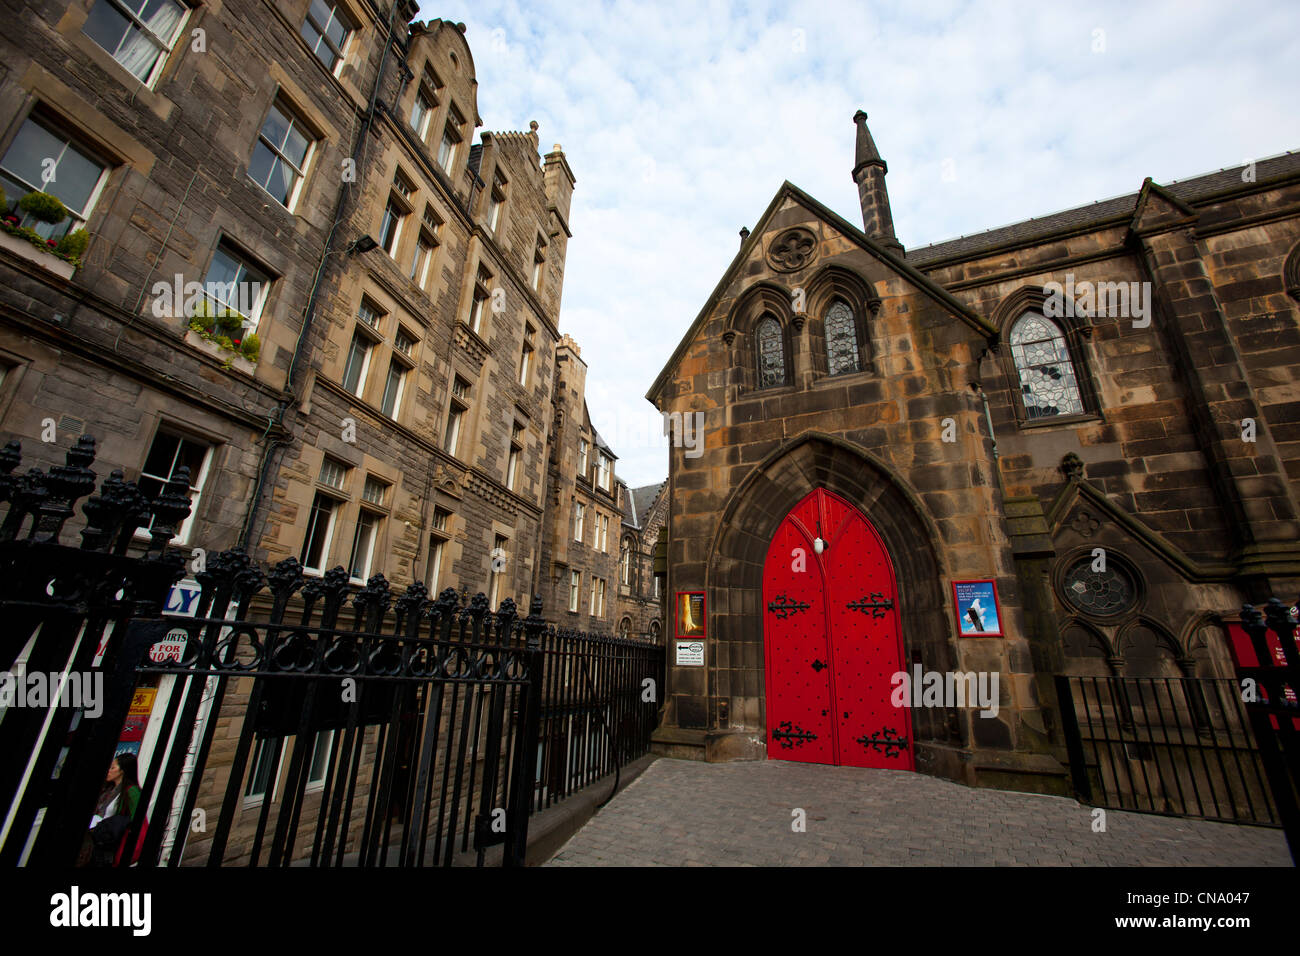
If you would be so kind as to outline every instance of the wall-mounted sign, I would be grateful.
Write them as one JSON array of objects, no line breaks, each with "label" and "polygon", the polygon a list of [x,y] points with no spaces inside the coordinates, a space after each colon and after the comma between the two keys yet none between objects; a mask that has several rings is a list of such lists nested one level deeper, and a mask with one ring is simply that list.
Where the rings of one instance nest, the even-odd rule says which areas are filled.
[{"label": "wall-mounted sign", "polygon": [[956,611],[960,635],[967,637],[998,636],[1003,635],[996,584],[992,579],[971,581],[954,581],[953,585]]},{"label": "wall-mounted sign", "polygon": [[675,663],[679,666],[704,666],[704,640],[682,640],[678,639],[676,643],[676,652]]},{"label": "wall-mounted sign", "polygon": [[676,636],[681,637],[706,637],[705,596],[703,592],[677,592],[677,625]]}]

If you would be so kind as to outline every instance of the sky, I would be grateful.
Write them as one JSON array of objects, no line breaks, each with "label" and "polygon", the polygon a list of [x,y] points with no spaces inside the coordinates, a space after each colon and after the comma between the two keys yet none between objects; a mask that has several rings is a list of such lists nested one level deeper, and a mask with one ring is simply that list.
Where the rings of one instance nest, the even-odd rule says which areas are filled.
[{"label": "sky", "polygon": [[479,112],[488,131],[524,130],[536,119],[543,153],[561,143],[576,179],[559,329],[577,340],[588,365],[587,400],[594,425],[619,457],[616,472],[633,488],[665,479],[668,453],[660,416],[644,395],[739,250],[739,228],[752,227],[785,179],[857,225],[862,219],[852,176],[855,110],[863,109],[883,159],[898,239],[909,249],[1136,191],[1147,176],[1162,184],[1300,148],[1300,2],[1221,2],[1017,3],[717,2],[422,2],[418,18],[465,22],[476,69]]}]

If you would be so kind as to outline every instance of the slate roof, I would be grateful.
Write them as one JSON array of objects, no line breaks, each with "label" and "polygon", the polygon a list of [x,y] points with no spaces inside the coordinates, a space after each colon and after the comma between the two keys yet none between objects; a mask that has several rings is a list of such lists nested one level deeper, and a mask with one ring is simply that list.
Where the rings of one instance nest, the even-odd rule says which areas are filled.
[{"label": "slate roof", "polygon": [[[908,250],[905,257],[908,263],[920,267],[1014,243],[1029,243],[1052,234],[1099,225],[1109,220],[1127,219],[1133,213],[1139,193],[1136,192],[978,233]],[[1242,186],[1242,167],[1232,167],[1185,180],[1159,184],[1167,191],[1184,202],[1193,203]],[[1300,172],[1300,152],[1293,151],[1256,162],[1256,183]]]},{"label": "slate roof", "polygon": [[634,510],[635,526],[639,529],[644,528],[650,513],[660,494],[666,487],[667,479],[659,483],[629,490],[629,498],[633,501],[631,506]]}]

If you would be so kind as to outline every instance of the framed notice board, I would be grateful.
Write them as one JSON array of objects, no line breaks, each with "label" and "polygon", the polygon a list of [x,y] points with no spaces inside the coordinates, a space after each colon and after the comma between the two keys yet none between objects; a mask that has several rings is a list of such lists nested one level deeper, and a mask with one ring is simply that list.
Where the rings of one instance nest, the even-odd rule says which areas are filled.
[{"label": "framed notice board", "polygon": [[705,598],[704,592],[676,592],[676,636],[683,638],[707,638]]},{"label": "framed notice board", "polygon": [[960,635],[964,637],[1003,636],[996,582],[992,580],[975,580],[971,581],[953,581],[956,615]]}]

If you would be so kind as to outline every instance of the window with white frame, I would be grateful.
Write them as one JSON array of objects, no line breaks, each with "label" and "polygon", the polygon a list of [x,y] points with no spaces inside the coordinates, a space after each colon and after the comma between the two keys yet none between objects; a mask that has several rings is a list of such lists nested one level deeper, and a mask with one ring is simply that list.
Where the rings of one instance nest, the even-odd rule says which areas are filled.
[{"label": "window with white frame", "polygon": [[290,210],[295,206],[311,149],[315,138],[288,104],[278,98],[271,106],[258,137],[248,169],[248,175],[282,205]]},{"label": "window with white frame", "polygon": [[584,438],[579,438],[579,445],[578,476],[588,480],[587,474],[589,457],[589,446],[588,441]]},{"label": "window with white frame", "polygon": [[362,500],[378,507],[385,507],[388,491],[392,488],[390,484],[372,475],[367,475],[362,490]]},{"label": "window with white frame", "polygon": [[[316,573],[323,573],[329,558],[335,524],[340,503],[336,497],[317,490],[308,517],[307,529],[299,559],[304,569]],[[347,467],[326,457],[319,478],[320,484],[342,491]]]},{"label": "window with white frame", "polygon": [[270,791],[270,799],[274,800],[275,791],[284,754],[283,738],[271,737],[258,737],[250,763],[251,768],[244,792],[244,797],[249,800],[265,799]]},{"label": "window with white frame", "polygon": [[596,548],[605,554],[608,551],[607,542],[609,523],[609,517],[603,514],[597,513],[596,518],[596,535],[593,543]]},{"label": "window with white frame", "polygon": [[449,111],[437,157],[438,164],[448,173],[452,173],[458,150],[458,146],[463,137],[461,130],[465,122],[456,108],[452,106]]},{"label": "window with white frame", "polygon": [[406,214],[404,210],[399,207],[394,199],[390,198],[386,206],[381,222],[379,233],[379,244],[391,257],[396,258],[396,252],[402,224]]},{"label": "window with white frame", "polygon": [[383,310],[363,295],[357,314],[357,318],[377,332],[381,331],[381,320],[385,314]]},{"label": "window with white frame", "polygon": [[370,577],[376,544],[383,521],[383,516],[365,509],[360,509],[352,543],[348,566],[350,578],[354,583],[364,583]]},{"label": "window with white frame", "polygon": [[93,40],[142,83],[151,88],[160,73],[180,34],[189,11],[188,5],[175,0],[95,0],[82,31]]},{"label": "window with white frame", "polygon": [[516,481],[519,463],[523,448],[525,428],[516,421],[512,426],[512,432],[507,465],[506,486],[512,490],[516,490]]},{"label": "window with white frame", "polygon": [[535,244],[534,261],[531,282],[532,288],[536,291],[540,291],[545,265],[545,243],[539,238]]},{"label": "window with white frame", "polygon": [[[199,506],[206,481],[213,449],[210,444],[161,430],[155,436],[139,478],[137,489],[148,498],[155,498],[162,493],[164,485],[173,479],[181,467],[189,467],[191,513],[178,527],[172,540],[174,544],[187,544]],[[152,528],[154,520],[151,516],[149,523],[136,530],[137,535],[143,536]]]},{"label": "window with white frame", "polygon": [[410,125],[421,141],[426,141],[429,126],[436,104],[436,98],[433,92],[424,81],[417,89],[410,116]]},{"label": "window with white frame", "polygon": [[207,317],[221,319],[227,328],[233,328],[233,319],[238,319],[238,333],[247,334],[256,330],[271,284],[269,276],[232,247],[222,242],[215,251],[204,282],[204,302],[198,306]]},{"label": "window with white frame", "polygon": [[397,419],[404,390],[404,384],[410,368],[399,358],[395,355],[390,358],[389,368],[381,403],[381,412],[386,416],[392,419]]},{"label": "window with white frame", "polygon": [[622,585],[626,587],[630,585],[630,572],[631,564],[630,557],[631,553],[629,540],[625,539],[621,545],[620,562],[620,580]]},{"label": "window with white frame", "polygon": [[611,459],[602,451],[598,451],[597,478],[597,483],[599,487],[606,491],[610,491],[611,465]]},{"label": "window with white frame", "polygon": [[474,287],[470,313],[467,324],[477,334],[483,334],[484,317],[490,295],[489,289],[492,281],[492,275],[480,267]]},{"label": "window with white frame", "polygon": [[432,236],[421,228],[417,241],[409,277],[423,290],[427,290],[431,264],[436,243]]},{"label": "window with white frame", "polygon": [[312,790],[323,788],[329,772],[335,732],[331,730],[322,730],[315,735],[306,788]]},{"label": "window with white frame", "polygon": [[465,413],[468,407],[470,389],[469,384],[459,377],[455,375],[453,383],[449,409],[447,426],[444,435],[444,450],[453,456],[457,456],[460,440],[460,434]]},{"label": "window with white frame", "polygon": [[[33,229],[45,239],[60,239],[69,232],[84,227],[107,178],[109,165],[95,158],[92,151],[41,118],[29,117],[22,125],[0,163],[0,185],[6,194],[7,212],[20,217],[20,225]],[[68,212],[68,218],[58,225],[40,221],[18,209],[17,203],[26,193],[45,191],[61,200]]]},{"label": "window with white frame", "polygon": [[354,333],[350,346],[343,373],[342,384],[347,391],[356,396],[361,397],[364,391],[371,353],[374,346],[373,340],[358,328]]},{"label": "window with white frame", "polygon": [[507,562],[501,560],[506,554],[509,541],[505,536],[496,535],[494,539],[494,545],[491,555],[491,573],[489,593],[489,608],[494,611],[499,608],[501,585],[506,573]]},{"label": "window with white frame", "polygon": [[341,11],[339,3],[328,0],[312,0],[305,19],[300,29],[301,34],[311,48],[313,52],[330,71],[336,74],[346,53],[347,43],[353,28]]},{"label": "window with white frame", "polygon": [[528,384],[534,350],[535,328],[530,324],[526,324],[524,339],[522,346],[518,380],[520,385],[526,387]]},{"label": "window with white frame", "polygon": [[570,572],[569,610],[572,612],[577,612],[579,608],[581,585],[581,572],[575,570]]},{"label": "window with white frame", "polygon": [[582,543],[584,539],[585,505],[580,502],[575,502],[574,513],[574,539]]},{"label": "window with white frame", "polygon": [[437,597],[440,582],[444,551],[448,544],[451,512],[435,506],[429,543],[430,545],[424,583],[431,597]]},{"label": "window with white frame", "polygon": [[589,613],[592,617],[603,618],[604,614],[605,580],[593,576],[591,582],[589,609]]},{"label": "window with white frame", "polygon": [[488,218],[489,230],[495,232],[500,221],[501,212],[506,200],[506,181],[499,171],[495,171],[493,175],[493,183],[490,192]]}]

